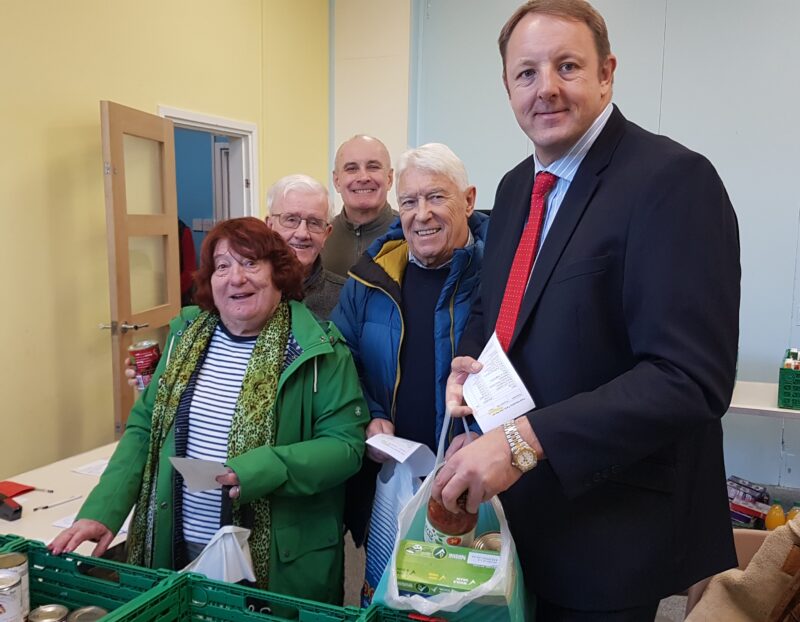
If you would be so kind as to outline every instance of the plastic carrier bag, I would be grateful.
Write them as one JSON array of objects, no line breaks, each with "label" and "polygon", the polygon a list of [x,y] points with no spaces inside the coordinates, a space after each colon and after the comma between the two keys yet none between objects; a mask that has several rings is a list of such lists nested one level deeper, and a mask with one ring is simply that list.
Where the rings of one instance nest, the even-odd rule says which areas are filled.
[{"label": "plastic carrier bag", "polygon": [[[403,508],[411,499],[420,486],[420,477],[416,476],[410,464],[391,461],[384,464],[376,479],[376,489],[370,521],[370,531],[366,543],[365,590],[371,590],[377,586],[392,556],[397,533],[397,519]],[[373,594],[364,594],[362,589],[362,607],[369,606]]]},{"label": "plastic carrier bag", "polygon": [[397,536],[391,558],[375,591],[373,602],[398,610],[413,610],[425,615],[448,612],[444,614],[447,619],[462,622],[531,622],[534,618],[533,614],[528,612],[525,589],[516,551],[501,502],[496,496],[480,506],[476,533],[500,531],[502,542],[498,565],[491,578],[470,591],[442,593],[427,597],[420,595],[400,595],[397,582],[396,561],[398,548],[401,541],[407,539],[423,541],[428,502],[436,473],[443,462],[444,450],[444,436],[449,428],[449,413],[447,413],[442,428],[435,468],[399,515]]}]

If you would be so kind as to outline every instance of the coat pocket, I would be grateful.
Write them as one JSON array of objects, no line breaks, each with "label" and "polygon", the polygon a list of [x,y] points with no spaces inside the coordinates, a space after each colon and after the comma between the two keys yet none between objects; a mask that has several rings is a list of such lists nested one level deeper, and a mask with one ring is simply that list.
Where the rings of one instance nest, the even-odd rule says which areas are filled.
[{"label": "coat pocket", "polygon": [[641,461],[626,469],[618,470],[613,469],[608,479],[613,482],[625,485],[668,494],[675,490],[676,480],[676,471],[675,466],[648,461]]},{"label": "coat pocket", "polygon": [[604,272],[611,262],[611,256],[606,255],[602,256],[587,258],[578,260],[559,267],[553,272],[553,283],[557,283],[581,276],[586,275]]},{"label": "coat pocket", "polygon": [[311,552],[335,546],[341,538],[340,530],[336,518],[330,513],[322,512],[318,514],[311,513],[298,522],[291,525],[276,527],[273,532],[280,561],[284,563],[289,563]]},{"label": "coat pocket", "polygon": [[275,527],[273,532],[276,560],[271,561],[269,590],[299,598],[341,605],[343,585],[343,553],[341,528],[331,508],[327,506],[309,507],[301,520],[288,526]]}]

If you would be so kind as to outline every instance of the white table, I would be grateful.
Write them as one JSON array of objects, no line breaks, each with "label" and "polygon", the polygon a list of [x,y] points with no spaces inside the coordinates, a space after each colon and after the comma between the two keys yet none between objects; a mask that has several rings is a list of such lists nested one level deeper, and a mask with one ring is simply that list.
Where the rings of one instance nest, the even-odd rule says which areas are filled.
[{"label": "white table", "polygon": [[[116,442],[53,463],[36,469],[7,478],[12,481],[45,489],[53,489],[53,494],[35,490],[14,498],[22,507],[22,517],[15,521],[7,521],[0,519],[0,534],[12,534],[49,543],[62,529],[52,526],[57,520],[77,512],[89,493],[99,480],[99,476],[88,475],[72,472],[75,468],[84,466],[97,460],[110,458],[116,446]],[[81,498],[52,508],[33,511],[36,507],[57,503],[74,496],[80,496]],[[78,553],[89,555],[94,547],[94,543],[86,542],[76,549]],[[125,535],[116,537],[112,544],[116,544],[125,540]]]},{"label": "white table", "polygon": [[729,411],[735,413],[790,419],[800,419],[800,410],[778,408],[778,383],[751,382],[736,382]]}]

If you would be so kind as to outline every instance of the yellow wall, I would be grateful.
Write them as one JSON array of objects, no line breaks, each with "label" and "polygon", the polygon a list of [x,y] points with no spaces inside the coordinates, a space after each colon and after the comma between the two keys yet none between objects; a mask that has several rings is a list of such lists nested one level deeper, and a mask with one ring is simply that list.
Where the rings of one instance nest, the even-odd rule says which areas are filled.
[{"label": "yellow wall", "polygon": [[113,440],[110,339],[97,325],[109,320],[108,277],[98,101],[104,98],[156,114],[158,104],[258,124],[262,190],[283,174],[302,170],[325,180],[328,174],[328,2],[324,0],[103,0],[0,0],[0,125],[4,154],[0,168],[0,258],[3,268],[0,349],[0,479]]},{"label": "yellow wall", "polygon": [[[262,188],[264,195],[270,185],[285,175],[302,172],[311,175],[325,185],[330,173],[328,163],[329,125],[329,57],[328,2],[321,0],[307,0],[299,1],[283,0],[279,2],[265,2],[271,9],[265,12],[263,48],[264,66],[264,79],[261,86],[263,101],[264,118],[260,140],[271,147],[262,151],[264,176]],[[261,213],[267,213],[262,199]],[[293,23],[293,28],[287,28],[286,23]]]}]

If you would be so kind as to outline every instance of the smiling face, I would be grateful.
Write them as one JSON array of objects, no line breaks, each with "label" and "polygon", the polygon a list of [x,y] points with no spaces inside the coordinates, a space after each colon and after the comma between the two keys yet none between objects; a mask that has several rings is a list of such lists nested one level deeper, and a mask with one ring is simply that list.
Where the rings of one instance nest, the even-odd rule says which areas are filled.
[{"label": "smiling face", "polygon": [[[292,190],[281,196],[276,197],[271,209],[271,213],[267,220],[267,224],[283,238],[293,250],[303,266],[306,275],[310,274],[311,269],[332,230],[332,226],[327,223],[328,215],[328,198],[325,194],[296,190]],[[302,219],[297,228],[293,229],[282,225],[278,217],[283,214],[296,216]],[[325,224],[324,231],[320,232],[308,230],[308,218]]]},{"label": "smiling face", "polygon": [[242,336],[257,336],[271,317],[280,302],[282,294],[273,284],[271,263],[265,260],[254,260],[243,257],[230,248],[228,240],[222,239],[217,244],[214,250],[214,271],[211,276],[211,287],[214,304],[218,311],[222,322],[232,334]]},{"label": "smiling face", "polygon": [[471,186],[464,190],[460,190],[450,177],[409,166],[399,177],[397,194],[401,223],[405,238],[414,257],[428,267],[436,267],[443,264],[451,258],[455,249],[465,246],[468,240],[468,226],[467,219],[473,212],[475,200],[475,187]]},{"label": "smiling face", "polygon": [[616,59],[611,53],[601,64],[591,31],[585,23],[539,13],[530,13],[521,19],[511,34],[506,51],[506,69],[503,77],[514,113],[519,125],[534,143],[537,157],[546,166],[563,156],[580,138],[610,102]]},{"label": "smiling face", "polygon": [[388,152],[381,142],[373,138],[362,136],[357,136],[342,144],[336,154],[333,176],[334,186],[341,196],[348,216],[358,212],[376,212],[385,206],[388,191],[392,188],[393,173]]}]

